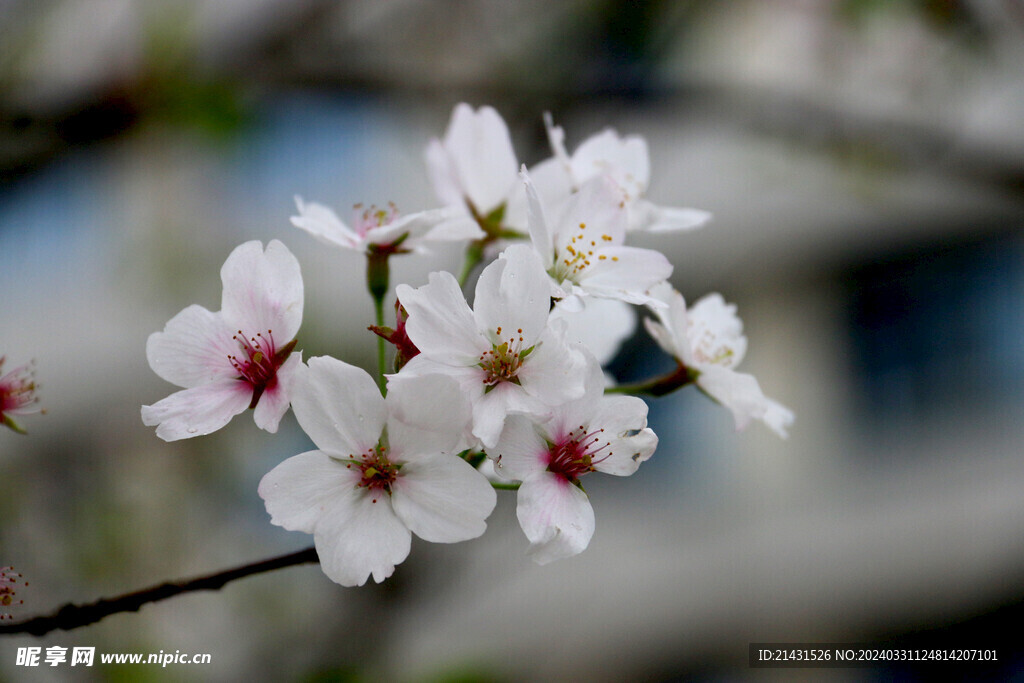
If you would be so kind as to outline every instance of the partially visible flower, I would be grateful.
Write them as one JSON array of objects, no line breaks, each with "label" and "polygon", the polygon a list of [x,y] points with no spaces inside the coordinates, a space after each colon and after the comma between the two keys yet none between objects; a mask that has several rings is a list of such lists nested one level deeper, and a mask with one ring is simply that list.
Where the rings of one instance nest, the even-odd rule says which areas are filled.
[{"label": "partially visible flower", "polygon": [[[22,434],[26,433],[22,426],[14,420],[12,416],[33,414],[42,411],[39,405],[39,399],[36,391],[37,387],[34,376],[34,367],[31,363],[16,368],[0,377],[0,423],[17,432]],[[0,372],[6,357],[0,356]]]},{"label": "partially visible flower", "polygon": [[221,269],[223,288],[221,311],[214,313],[197,304],[187,307],[169,321],[162,332],[152,333],[147,342],[147,358],[154,372],[167,381],[185,388],[150,406],[141,407],[144,425],[157,425],[157,436],[167,441],[208,434],[226,425],[232,417],[252,407],[257,426],[273,434],[289,405],[294,374],[301,361],[301,353],[293,353],[303,310],[303,284],[298,262],[285,245],[274,239],[265,250],[259,241],[244,242],[231,253]]},{"label": "partially visible flower", "polygon": [[585,396],[557,407],[549,418],[538,423],[525,416],[509,416],[498,443],[488,454],[495,460],[495,472],[501,477],[522,482],[518,491],[517,514],[520,524],[531,545],[531,554],[540,565],[577,554],[587,548],[595,528],[594,511],[579,479],[587,474],[596,471],[619,476],[630,476],[656,449],[658,438],[647,425],[647,406],[641,399],[629,396],[603,396],[604,379],[596,363],[589,373]]},{"label": "partially visible flower", "polygon": [[429,175],[437,196],[444,205],[457,208],[470,216],[494,238],[501,237],[502,226],[509,226],[519,229],[523,228],[522,203],[518,180],[519,167],[507,126],[501,116],[492,107],[484,106],[475,111],[469,104],[461,103],[454,108],[450,122],[443,139],[430,141],[425,153]]},{"label": "partially visible flower", "polygon": [[[7,566],[5,567],[0,567],[0,609],[16,604],[20,605],[24,603],[23,599],[14,600],[17,593],[16,585],[22,577],[21,573],[15,571],[13,566]],[[0,621],[6,620],[12,620],[13,616],[9,613],[0,611]],[[24,585],[29,585],[25,581]]]},{"label": "partially visible flower", "polygon": [[718,293],[707,295],[688,310],[682,295],[667,284],[652,291],[666,306],[651,309],[659,320],[644,319],[647,330],[663,350],[671,355],[694,376],[697,386],[712,398],[732,411],[737,430],[744,430],[752,420],[760,420],[784,439],[787,435],[787,429],[795,419],[791,410],[764,395],[756,379],[752,375],[734,371],[745,355],[747,342],[735,305],[727,304]]},{"label": "partially visible flower", "polygon": [[622,138],[610,128],[588,138],[569,156],[564,143],[565,134],[561,127],[553,125],[550,115],[545,115],[545,122],[554,157],[532,169],[539,183],[554,188],[568,188],[572,191],[578,190],[589,180],[600,175],[608,176],[616,184],[629,215],[628,230],[645,230],[653,232],[694,229],[702,226],[710,220],[711,214],[702,210],[687,208],[661,207],[646,200],[650,172],[647,143],[642,137],[633,135]]},{"label": "partially visible flower", "polygon": [[397,373],[410,360],[419,354],[419,350],[409,337],[406,330],[406,322],[409,314],[396,298],[395,306],[396,324],[394,329],[375,325],[370,325],[368,329],[395,346],[396,353],[394,363]]},{"label": "partially visible flower", "polygon": [[329,357],[315,357],[298,374],[293,401],[296,419],[320,450],[301,453],[281,463],[263,478],[258,488],[275,525],[313,534],[322,569],[331,580],[346,586],[362,585],[370,575],[378,583],[389,577],[409,553],[412,533],[430,542],[452,543],[478,537],[486,530],[486,520],[496,504],[496,494],[486,478],[453,452],[470,408],[454,381],[438,376],[401,383],[383,399],[373,380],[365,371]]},{"label": "partially visible flower", "polygon": [[372,249],[398,253],[412,251],[424,251],[423,243],[430,241],[456,241],[480,238],[484,234],[475,223],[465,218],[462,212],[451,208],[437,209],[402,215],[392,203],[385,208],[354,206],[351,227],[342,221],[329,207],[313,202],[307,203],[296,195],[295,199],[299,215],[291,217],[291,222],[325,244],[369,253]]},{"label": "partially visible flower", "polygon": [[488,447],[496,442],[508,413],[546,414],[551,406],[581,395],[587,362],[581,351],[570,348],[565,339],[564,323],[549,320],[550,287],[537,253],[525,245],[513,245],[484,269],[476,284],[474,308],[470,309],[455,278],[448,272],[431,273],[428,284],[417,289],[400,284],[396,293],[409,314],[406,333],[420,351],[398,374],[389,376],[389,387],[407,377],[442,373],[454,378],[473,405],[472,434]]},{"label": "partially visible flower", "polygon": [[588,295],[639,304],[650,303],[659,304],[647,293],[650,288],[665,281],[672,273],[672,265],[663,254],[654,250],[624,246],[627,215],[615,184],[607,176],[597,176],[587,181],[566,202],[545,205],[525,169],[522,175],[528,200],[528,222],[533,246],[539,254],[552,283],[552,295],[571,310],[578,310],[582,305],[581,297]]}]

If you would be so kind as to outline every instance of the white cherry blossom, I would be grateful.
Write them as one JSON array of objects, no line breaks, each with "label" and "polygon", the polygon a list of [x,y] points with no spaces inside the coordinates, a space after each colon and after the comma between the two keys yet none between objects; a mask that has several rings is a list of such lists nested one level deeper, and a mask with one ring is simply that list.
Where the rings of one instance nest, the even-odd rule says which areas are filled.
[{"label": "white cherry blossom", "polygon": [[702,226],[710,220],[711,214],[701,209],[666,207],[655,205],[646,199],[650,170],[647,142],[641,137],[634,135],[622,137],[612,129],[608,128],[588,138],[571,155],[566,151],[564,129],[554,125],[550,116],[545,114],[545,122],[554,156],[533,169],[538,185],[549,188],[548,193],[565,193],[579,190],[588,180],[601,175],[609,177],[619,190],[619,197],[625,204],[629,214],[628,226],[630,231],[641,230],[656,232],[694,229]]},{"label": "white cherry blossom", "polygon": [[552,282],[552,295],[571,310],[578,310],[583,306],[582,297],[591,296],[621,300],[630,303],[660,305],[648,293],[651,287],[663,282],[671,275],[673,267],[664,255],[654,250],[625,246],[627,214],[620,194],[613,181],[606,176],[597,176],[587,181],[564,202],[545,205],[525,169],[522,175],[528,201],[528,222],[532,244]]},{"label": "white cherry blossom", "polygon": [[458,208],[477,222],[494,223],[493,229],[504,226],[519,229],[525,228],[524,209],[518,175],[519,167],[507,126],[501,116],[492,107],[484,106],[476,110],[467,104],[461,103],[454,108],[450,122],[443,139],[434,139],[428,145],[425,155],[429,175],[437,196],[444,205]]},{"label": "white cherry blossom", "polygon": [[462,428],[456,423],[469,420],[470,408],[455,382],[443,375],[403,382],[383,398],[371,377],[365,371],[329,357],[315,357],[298,374],[292,406],[299,424],[319,449],[290,457],[262,478],[258,490],[275,525],[312,534],[323,571],[332,580],[344,586],[362,585],[371,576],[378,583],[389,577],[409,553],[412,533],[430,542],[451,543],[479,537],[496,502],[496,494],[486,478],[453,452]]},{"label": "white cherry blossom", "polygon": [[298,262],[284,244],[273,239],[265,250],[259,241],[244,242],[231,253],[221,269],[223,288],[221,311],[211,312],[198,304],[187,307],[169,321],[163,331],[151,334],[146,344],[147,358],[152,369],[162,378],[184,389],[152,405],[142,407],[143,424],[157,426],[156,435],[167,441],[208,434],[219,429],[247,408],[254,408],[254,420],[259,427],[273,433],[289,406],[292,380],[302,354],[292,352],[303,313],[303,284]]},{"label": "white cherry blossom", "polygon": [[301,197],[295,196],[298,214],[292,217],[291,222],[325,244],[365,252],[373,250],[424,251],[423,243],[431,241],[456,241],[474,239],[484,236],[482,230],[462,212],[450,207],[402,215],[392,203],[385,208],[355,206],[351,226],[342,221],[331,208],[315,202],[305,202]]},{"label": "white cherry blossom", "polygon": [[400,284],[396,294],[409,315],[406,325],[407,334],[420,352],[398,374],[389,376],[389,387],[407,377],[443,373],[456,379],[473,406],[472,434],[486,446],[494,445],[508,413],[546,414],[551,406],[582,395],[587,360],[581,351],[572,348],[566,343],[564,323],[549,320],[550,287],[537,253],[525,245],[514,245],[485,268],[476,284],[474,308],[470,309],[455,278],[448,272],[431,273],[428,284],[416,289]]},{"label": "white cherry blossom", "polygon": [[753,419],[760,420],[784,439],[795,417],[791,410],[764,395],[757,380],[752,375],[734,371],[746,353],[747,342],[735,305],[729,304],[717,293],[705,296],[688,310],[682,295],[667,284],[652,291],[667,306],[652,309],[659,321],[644,319],[645,326],[660,347],[696,376],[696,385],[712,398],[732,411],[737,430],[745,429]]},{"label": "white cherry blossom", "polygon": [[647,425],[647,405],[637,397],[603,395],[604,378],[595,363],[588,377],[586,393],[580,398],[558,406],[547,420],[537,421],[524,416],[509,416],[497,445],[489,451],[497,476],[522,482],[517,499],[517,518],[531,545],[531,554],[539,564],[579,554],[588,546],[595,528],[594,511],[580,481],[582,476],[594,471],[620,476],[632,475],[655,451],[659,439]]}]

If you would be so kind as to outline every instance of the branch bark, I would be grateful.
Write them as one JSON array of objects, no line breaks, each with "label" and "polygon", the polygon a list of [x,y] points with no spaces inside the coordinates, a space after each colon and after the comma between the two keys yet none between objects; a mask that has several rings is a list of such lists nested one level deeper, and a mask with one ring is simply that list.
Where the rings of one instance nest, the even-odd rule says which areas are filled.
[{"label": "branch bark", "polygon": [[217,573],[174,582],[168,582],[112,598],[104,598],[94,602],[80,605],[69,603],[61,607],[51,615],[39,616],[19,621],[0,624],[0,635],[6,634],[25,633],[36,636],[41,636],[55,630],[71,630],[91,624],[113,614],[138,611],[143,605],[167,599],[184,593],[205,590],[218,590],[229,582],[256,574],[296,565],[320,562],[314,546],[303,550],[222,571]]}]

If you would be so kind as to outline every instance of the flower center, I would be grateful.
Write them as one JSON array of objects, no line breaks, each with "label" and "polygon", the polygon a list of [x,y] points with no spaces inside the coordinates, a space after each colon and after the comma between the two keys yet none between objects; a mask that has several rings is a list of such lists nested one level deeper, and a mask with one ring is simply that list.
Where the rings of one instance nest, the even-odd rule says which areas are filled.
[{"label": "flower center", "polygon": [[[0,606],[4,607],[8,607],[15,604],[23,604],[24,600],[14,600],[17,593],[16,588],[17,581],[22,578],[22,574],[15,571],[13,567],[9,566],[5,567],[0,567]],[[0,621],[5,619],[12,620],[14,616],[5,612],[0,612]],[[28,585],[27,581],[22,583]]]},{"label": "flower center", "polygon": [[721,336],[715,334],[705,326],[695,326],[693,321],[688,321],[689,333],[694,358],[700,365],[719,365],[727,368],[736,365],[736,350]]},{"label": "flower center", "polygon": [[577,482],[580,476],[594,470],[596,465],[613,454],[611,451],[603,452],[610,447],[610,441],[601,439],[604,428],[589,432],[581,425],[558,441],[549,445],[548,455],[549,459],[548,471],[561,475],[571,482]]},{"label": "flower center", "polygon": [[[517,374],[524,361],[536,346],[522,349],[523,340],[521,327],[515,334],[498,344],[492,343],[492,348],[482,353],[479,357],[478,365],[484,372],[483,384],[487,386],[485,393],[501,382],[511,382],[519,385]],[[496,337],[501,341],[502,327],[498,326],[495,332]]]},{"label": "flower center", "polygon": [[374,205],[366,209],[362,204],[356,204],[353,208],[354,217],[353,222],[353,228],[360,238],[365,238],[368,232],[372,229],[388,225],[400,216],[395,203],[389,202],[386,208],[379,208]]},{"label": "flower center", "polygon": [[599,252],[604,247],[612,245],[613,238],[607,234],[588,236],[586,232],[587,224],[580,221],[578,233],[572,236],[561,252],[556,251],[553,268],[550,274],[560,281],[567,279],[575,282],[581,272],[590,266],[593,258],[599,261],[610,260],[614,262],[618,262],[618,257],[599,253],[595,256],[595,249]]},{"label": "flower center", "polygon": [[[9,373],[0,378],[0,417],[7,413],[30,412],[27,408],[39,402],[35,392],[36,388],[32,365],[24,365],[13,370]],[[5,358],[0,356],[0,368]]]},{"label": "flower center", "polygon": [[240,355],[228,355],[228,359],[239,375],[239,379],[248,383],[253,388],[253,397],[250,408],[255,407],[264,390],[275,382],[277,370],[290,354],[296,343],[294,339],[278,351],[271,330],[267,329],[266,334],[260,333],[250,337],[240,330],[232,337],[240,349]]},{"label": "flower center", "polygon": [[396,479],[400,466],[393,463],[389,460],[387,447],[378,445],[359,456],[350,456],[352,459],[346,463],[346,468],[350,469],[356,467],[361,471],[362,477],[357,486],[371,490],[372,492],[383,491],[390,494],[392,485]]}]

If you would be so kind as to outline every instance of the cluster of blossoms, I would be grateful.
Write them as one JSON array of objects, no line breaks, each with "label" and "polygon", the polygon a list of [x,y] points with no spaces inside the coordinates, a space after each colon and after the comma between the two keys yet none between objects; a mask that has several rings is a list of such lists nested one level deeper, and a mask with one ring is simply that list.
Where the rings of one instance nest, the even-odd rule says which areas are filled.
[{"label": "cluster of blossoms", "polygon": [[[16,368],[0,377],[0,423],[16,432],[24,434],[26,430],[12,417],[44,412],[40,407],[34,373],[34,367],[31,363]],[[0,355],[0,373],[6,357]]]},{"label": "cluster of blossoms", "polygon": [[[312,534],[325,574],[344,586],[384,580],[409,553],[412,533],[427,541],[451,543],[481,536],[496,502],[495,489],[517,489],[517,517],[539,564],[579,554],[591,542],[596,518],[581,479],[592,471],[627,477],[654,453],[659,439],[647,425],[647,404],[629,393],[664,394],[692,383],[732,412],[739,430],[758,419],[783,436],[793,414],[764,395],[753,376],[734,371],[747,347],[735,309],[713,294],[690,308],[668,282],[673,267],[661,252],[626,245],[632,231],[692,230],[709,220],[706,211],[656,206],[645,197],[650,169],[644,140],[601,131],[568,154],[562,129],[546,121],[553,156],[529,169],[517,160],[506,125],[494,109],[457,105],[445,136],[428,144],[426,162],[442,208],[402,216],[395,207],[357,209],[349,226],[329,207],[298,198],[294,224],[325,243],[366,254],[368,288],[377,308],[378,378],[330,356],[303,360],[294,340],[302,319],[303,285],[297,260],[280,241],[243,243],[228,258],[221,272],[224,288],[220,312],[190,305],[149,338],[146,354],[156,374],[184,389],[142,410],[142,419],[167,441],[211,433],[249,407],[258,426],[273,433],[289,406],[317,449],[286,459],[263,478],[258,490],[275,525]],[[636,325],[635,306],[647,309],[646,329],[678,365],[670,374],[634,387],[612,386],[602,369]],[[390,256],[423,250],[433,240],[466,242],[466,261],[459,278],[448,272],[431,273],[426,284],[396,286],[396,327],[383,326]],[[493,257],[478,275],[471,307],[464,293],[468,278],[487,257]],[[386,341],[395,347],[391,374],[386,372]]]}]

